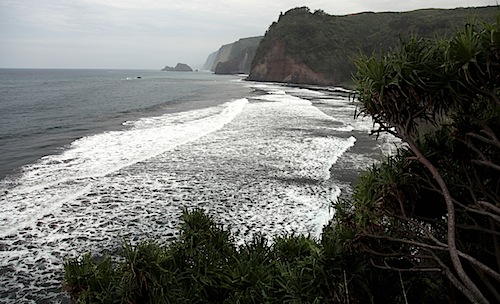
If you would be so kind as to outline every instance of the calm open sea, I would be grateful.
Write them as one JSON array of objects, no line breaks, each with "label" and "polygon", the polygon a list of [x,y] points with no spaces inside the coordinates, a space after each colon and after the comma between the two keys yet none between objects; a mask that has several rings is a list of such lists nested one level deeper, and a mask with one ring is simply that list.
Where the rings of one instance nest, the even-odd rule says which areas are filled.
[{"label": "calm open sea", "polygon": [[44,70],[0,69],[0,302],[24,303],[63,302],[67,300],[61,289],[63,259],[87,252],[115,252],[124,239],[133,242],[150,237],[166,242],[175,237],[182,208],[202,208],[231,227],[239,244],[259,232],[268,235],[302,233],[319,236],[322,227],[331,216],[330,208],[342,191],[349,191],[349,184],[360,170],[377,160],[384,145],[367,136],[372,124],[370,119],[354,119],[355,105],[342,94],[329,88],[306,89],[275,84],[246,82],[240,77],[197,72],[192,73],[127,70]]}]

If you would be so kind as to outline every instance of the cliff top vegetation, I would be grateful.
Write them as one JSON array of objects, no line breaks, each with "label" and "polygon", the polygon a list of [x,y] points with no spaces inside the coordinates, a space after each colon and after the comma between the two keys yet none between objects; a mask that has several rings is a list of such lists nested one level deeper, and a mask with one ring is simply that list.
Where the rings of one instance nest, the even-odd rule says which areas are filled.
[{"label": "cliff top vegetation", "polygon": [[273,23],[269,28],[260,44],[252,63],[252,69],[259,63],[278,41],[284,44],[285,53],[298,61],[304,63],[316,72],[324,75],[338,85],[350,80],[352,75],[356,70],[354,60],[361,53],[365,54],[380,53],[398,45],[400,40],[405,40],[412,36],[417,36],[423,38],[448,37],[455,32],[472,17],[488,22],[494,22],[498,7],[460,8],[448,10],[442,9],[427,9],[408,12],[388,13],[379,13],[367,12],[342,16],[330,15],[321,10],[311,11],[306,7],[299,7],[280,15],[278,21]]}]

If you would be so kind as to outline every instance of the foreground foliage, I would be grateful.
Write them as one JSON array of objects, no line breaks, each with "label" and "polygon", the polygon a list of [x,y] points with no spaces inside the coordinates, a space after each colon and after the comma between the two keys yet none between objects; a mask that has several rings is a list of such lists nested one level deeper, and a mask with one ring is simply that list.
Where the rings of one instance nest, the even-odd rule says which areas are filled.
[{"label": "foreground foliage", "polygon": [[500,62],[500,19],[494,24],[467,24],[464,30],[446,40],[412,39],[380,58],[372,57],[359,59],[356,79],[362,103],[362,112],[373,117],[379,128],[374,133],[386,132],[400,138],[406,145],[399,153],[361,178],[350,208],[358,219],[349,223],[355,226],[362,250],[371,254],[371,263],[379,268],[403,272],[418,272],[439,273],[469,301],[477,303],[500,303]]},{"label": "foreground foliage", "polygon": [[[88,254],[82,257],[70,259],[65,262],[65,275],[64,288],[74,300],[83,303],[293,303],[339,303],[402,302],[402,291],[392,285],[399,286],[400,277],[388,276],[385,272],[370,268],[367,257],[347,251],[346,242],[352,238],[352,233],[341,226],[326,229],[320,242],[304,236],[277,237],[271,244],[262,236],[256,237],[250,242],[240,247],[235,246],[229,233],[201,210],[184,211],[184,220],[178,240],[167,246],[161,246],[148,240],[135,246],[125,245],[120,261],[113,261],[108,257],[97,259]],[[438,291],[429,297],[429,288],[415,287],[413,295],[420,303],[439,295]],[[403,279],[408,286],[425,285],[428,279],[425,275]],[[369,291],[374,287],[381,287],[380,293]]]},{"label": "foreground foliage", "polygon": [[328,298],[340,297],[343,292],[335,290],[335,285],[330,286],[327,273],[331,270],[325,267],[325,258],[321,245],[310,239],[303,237],[278,238],[271,246],[264,237],[257,237],[251,242],[239,248],[232,244],[231,235],[200,210],[183,213],[184,222],[179,239],[166,248],[151,242],[145,242],[134,247],[125,245],[122,262],[112,263],[109,258],[98,261],[86,255],[82,258],[68,260],[65,264],[65,287],[72,297],[80,302],[133,303],[255,303],[290,301],[301,301],[313,303],[323,303]]}]

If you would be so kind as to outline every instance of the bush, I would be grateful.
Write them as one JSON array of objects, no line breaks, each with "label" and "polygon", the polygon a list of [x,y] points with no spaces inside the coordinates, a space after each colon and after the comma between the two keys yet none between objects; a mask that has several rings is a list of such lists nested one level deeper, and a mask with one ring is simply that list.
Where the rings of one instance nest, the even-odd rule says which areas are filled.
[{"label": "bush", "polygon": [[[364,281],[364,264],[352,253],[344,252],[343,242],[329,242],[336,232],[332,230],[325,230],[324,242],[319,242],[307,236],[292,236],[278,237],[272,242],[262,235],[239,247],[235,246],[229,232],[200,210],[184,211],[180,235],[177,240],[167,246],[161,246],[153,241],[144,241],[135,246],[126,243],[120,258],[114,263],[110,257],[98,259],[89,254],[67,260],[64,265],[65,271],[64,289],[68,292],[73,300],[83,303],[99,302],[104,303],[334,303],[343,302],[360,303],[369,298],[368,283]],[[348,285],[351,291],[348,295]]]},{"label": "bush", "polygon": [[363,113],[371,116],[379,127],[374,133],[386,132],[400,138],[405,144],[396,156],[369,171],[357,184],[351,207],[358,220],[354,223],[360,242],[371,255],[370,260],[376,267],[399,272],[434,273],[435,282],[445,280],[442,286],[453,286],[455,290],[448,289],[449,295],[459,291],[468,301],[480,303],[499,302],[500,262],[499,230],[500,226],[500,173],[500,17],[496,23],[486,24],[471,21],[465,28],[448,39],[437,40],[423,39],[412,39],[379,58],[373,56],[362,58],[357,62],[358,70],[356,77]]}]

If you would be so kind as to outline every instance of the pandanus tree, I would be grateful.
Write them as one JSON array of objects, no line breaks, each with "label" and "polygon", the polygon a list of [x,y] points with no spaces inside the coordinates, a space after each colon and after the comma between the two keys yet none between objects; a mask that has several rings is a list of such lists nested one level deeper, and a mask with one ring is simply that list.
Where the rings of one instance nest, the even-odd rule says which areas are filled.
[{"label": "pandanus tree", "polygon": [[500,58],[500,17],[495,24],[472,22],[449,39],[434,40],[413,38],[381,56],[363,57],[356,62],[358,71],[354,78],[361,103],[361,113],[372,117],[376,127],[373,134],[389,133],[403,140],[398,153],[361,177],[352,201],[353,218],[363,250],[371,254],[371,262],[375,267],[403,272],[420,272],[441,274],[470,301],[476,303],[500,302]]}]

